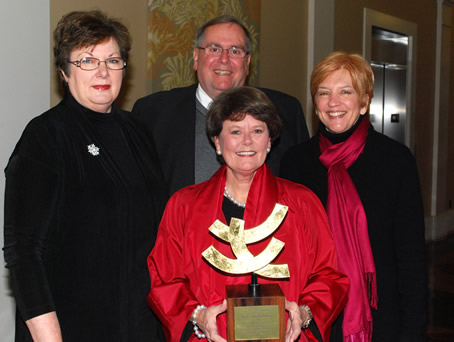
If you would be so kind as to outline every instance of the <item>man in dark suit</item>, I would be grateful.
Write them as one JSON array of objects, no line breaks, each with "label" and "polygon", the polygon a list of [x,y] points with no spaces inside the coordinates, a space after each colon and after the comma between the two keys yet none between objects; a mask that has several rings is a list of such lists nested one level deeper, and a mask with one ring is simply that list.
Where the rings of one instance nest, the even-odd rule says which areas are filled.
[{"label": "man in dark suit", "polygon": [[[232,16],[221,16],[210,20],[198,30],[193,54],[194,60],[193,70],[196,70],[199,83],[190,86],[152,94],[138,100],[134,105],[133,113],[140,116],[152,129],[164,174],[171,194],[186,186],[201,182],[209,178],[220,166],[214,149],[205,132],[205,117],[212,100],[224,90],[244,85],[249,71],[251,40],[249,32],[242,23]],[[280,137],[273,145],[267,160],[267,163],[274,175],[278,175],[281,157],[288,148],[309,138],[301,105],[297,99],[283,93],[268,89],[261,89],[270,99],[276,107],[283,122]]]}]

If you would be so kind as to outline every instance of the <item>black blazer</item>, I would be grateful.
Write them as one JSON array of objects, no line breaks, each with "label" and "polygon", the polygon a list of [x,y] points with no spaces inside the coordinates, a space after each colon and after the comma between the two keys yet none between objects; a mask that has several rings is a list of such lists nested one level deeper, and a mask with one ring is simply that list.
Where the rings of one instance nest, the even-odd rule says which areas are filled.
[{"label": "black blazer", "polygon": [[[188,87],[176,88],[169,91],[163,91],[149,95],[140,99],[135,103],[132,112],[140,117],[152,130],[164,174],[171,194],[186,186],[194,184],[195,180],[194,172],[195,160],[195,125],[196,103],[196,91],[198,83]],[[286,150],[293,145],[306,141],[309,137],[305,120],[301,105],[296,98],[280,92],[268,89],[260,88],[270,99],[276,107],[283,122],[279,139],[274,142],[272,150],[267,159],[267,163],[274,175],[278,175],[281,159]]]}]

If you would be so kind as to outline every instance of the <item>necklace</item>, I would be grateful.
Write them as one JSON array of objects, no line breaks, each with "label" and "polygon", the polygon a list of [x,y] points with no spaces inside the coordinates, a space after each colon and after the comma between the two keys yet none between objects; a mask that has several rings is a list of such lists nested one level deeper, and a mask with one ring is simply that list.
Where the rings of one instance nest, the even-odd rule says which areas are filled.
[{"label": "necklace", "polygon": [[227,188],[227,186],[225,186],[224,195],[226,197],[232,202],[236,205],[242,208],[245,208],[246,204],[247,203],[242,203],[233,198],[233,197],[229,192]]}]

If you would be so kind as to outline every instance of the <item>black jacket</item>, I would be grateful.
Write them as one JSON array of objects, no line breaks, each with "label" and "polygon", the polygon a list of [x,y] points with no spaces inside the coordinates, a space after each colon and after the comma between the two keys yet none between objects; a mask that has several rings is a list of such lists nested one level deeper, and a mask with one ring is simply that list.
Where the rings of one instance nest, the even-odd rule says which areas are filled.
[{"label": "black jacket", "polygon": [[[375,131],[371,125],[363,152],[348,170],[359,194],[366,214],[370,241],[377,273],[378,310],[372,309],[373,319],[373,341],[424,341],[426,325],[427,273],[425,261],[424,215],[415,159],[407,147]],[[286,153],[282,161],[280,173],[281,177],[307,186],[317,195],[325,206],[327,202],[327,170],[319,160],[319,133],[306,143],[292,148]],[[336,338],[336,328],[331,340],[342,341]],[[340,321],[337,326],[342,326]]]}]

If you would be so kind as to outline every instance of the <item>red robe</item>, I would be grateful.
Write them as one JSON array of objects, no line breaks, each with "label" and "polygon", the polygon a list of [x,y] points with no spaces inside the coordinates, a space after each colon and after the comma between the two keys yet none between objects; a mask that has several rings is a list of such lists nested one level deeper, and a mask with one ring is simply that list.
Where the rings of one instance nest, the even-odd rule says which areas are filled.
[{"label": "red robe", "polygon": [[[223,196],[226,177],[226,167],[222,166],[208,181],[182,189],[169,200],[159,228],[156,244],[148,259],[148,264],[151,280],[151,290],[147,299],[149,304],[163,324],[168,341],[179,341],[183,330],[196,306],[200,304],[207,306],[220,305],[225,297],[225,284],[249,284],[250,275],[239,276],[227,275],[215,269],[203,259],[202,252],[212,245],[226,256],[235,259],[229,244],[216,239],[207,229],[217,219],[227,224],[222,209]],[[348,279],[337,271],[336,252],[324,209],[316,196],[305,187],[273,176],[266,165],[257,171],[249,191],[244,217],[245,229],[257,226],[270,215],[276,203],[288,206],[288,213],[282,224],[273,236],[285,243],[284,249],[272,263],[279,264],[288,264],[291,279],[266,279],[259,277],[259,283],[275,283],[279,284],[288,301],[309,305],[324,341],[329,341],[330,326],[344,306],[348,287]],[[217,316],[218,333],[226,339],[226,312]],[[271,237],[247,247],[254,256],[263,251]],[[303,332],[311,340],[315,340],[308,329]],[[193,340],[199,340],[193,335]]]}]

